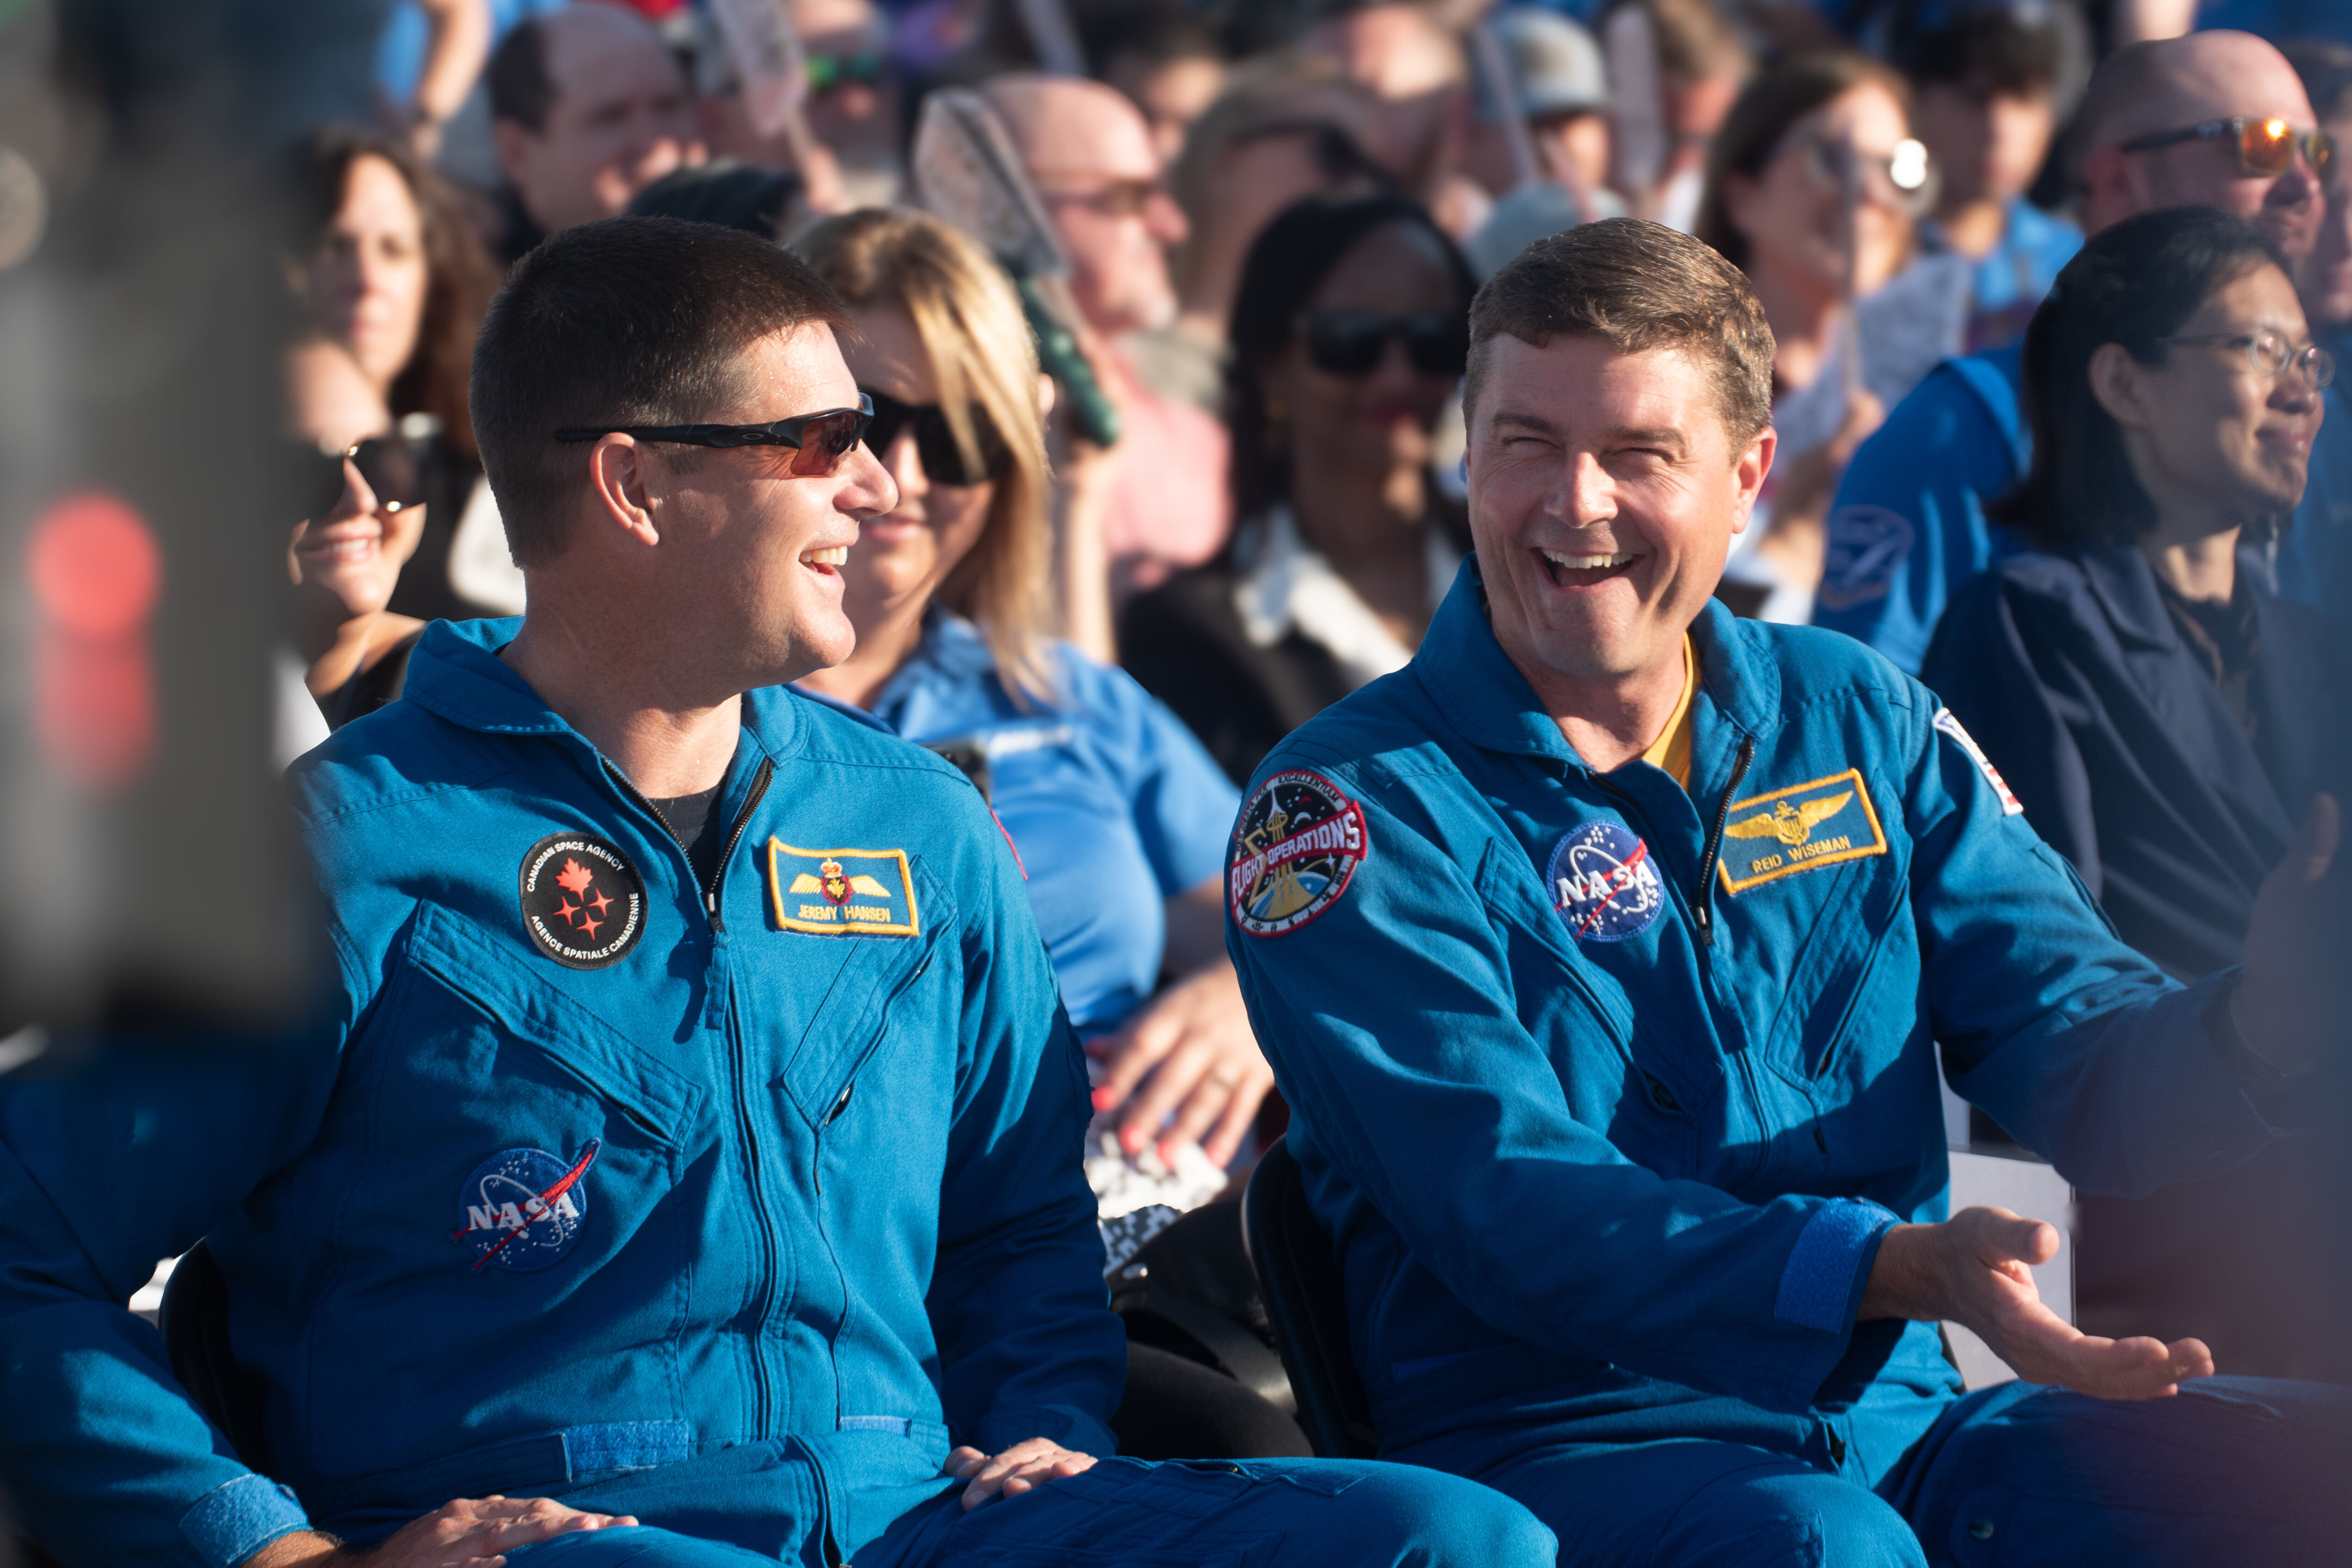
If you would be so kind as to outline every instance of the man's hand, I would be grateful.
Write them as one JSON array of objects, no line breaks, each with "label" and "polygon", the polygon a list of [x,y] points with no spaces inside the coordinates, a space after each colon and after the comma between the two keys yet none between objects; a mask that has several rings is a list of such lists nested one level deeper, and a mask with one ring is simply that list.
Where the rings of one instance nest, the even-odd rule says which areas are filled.
[{"label": "man's hand", "polygon": [[2229,1003],[2233,1019],[2252,1050],[2284,1076],[2294,1076],[2318,1066],[2352,1004],[2352,978],[2343,962],[2347,930],[2344,879],[2329,875],[2341,839],[2338,802],[2324,794],[2315,795],[2295,843],[2261,887],[2245,939],[2242,978]]},{"label": "man's hand", "polygon": [[413,1521],[377,1546],[355,1547],[340,1543],[331,1537],[306,1531],[280,1538],[247,1561],[243,1568],[331,1568],[363,1563],[373,1568],[503,1568],[506,1552],[570,1531],[638,1524],[635,1516],[612,1516],[579,1510],[547,1498],[512,1500],[496,1497],[455,1500]]},{"label": "man's hand", "polygon": [[[1122,1147],[1133,1154],[1159,1136],[1161,1159],[1172,1167],[1174,1152],[1183,1143],[1201,1141],[1211,1162],[1221,1167],[1231,1162],[1275,1079],[1254,1037],[1233,964],[1223,958],[1162,991],[1114,1034],[1089,1045],[1088,1051],[1105,1062],[1107,1074],[1093,1096],[1098,1112],[1123,1107],[1118,1129]],[[1175,1122],[1161,1133],[1161,1123],[1172,1111]]]},{"label": "man's hand", "polygon": [[1044,1481],[1076,1475],[1097,1464],[1095,1457],[1062,1447],[1048,1439],[1035,1436],[992,1457],[968,1446],[955,1448],[948,1457],[940,1473],[969,1480],[962,1496],[962,1508],[969,1510],[1000,1491],[1008,1498],[1018,1496]]},{"label": "man's hand", "polygon": [[1864,1296],[1858,1318],[1958,1321],[1978,1334],[2021,1378],[2032,1383],[2057,1384],[2104,1399],[2138,1399],[2173,1395],[2181,1381],[2212,1374],[2215,1367],[2208,1347],[2193,1339],[2168,1345],[2147,1336],[2118,1340],[2084,1335],[2042,1303],[2029,1269],[2055,1257],[2060,1242],[2055,1227],[1999,1207],[1970,1207],[1941,1224],[1895,1226],[1883,1238]]}]

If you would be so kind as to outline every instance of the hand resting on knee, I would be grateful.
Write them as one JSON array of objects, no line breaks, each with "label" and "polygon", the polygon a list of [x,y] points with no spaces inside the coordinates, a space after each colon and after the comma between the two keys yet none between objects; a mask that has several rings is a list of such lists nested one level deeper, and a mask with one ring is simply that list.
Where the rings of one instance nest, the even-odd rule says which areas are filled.
[{"label": "hand resting on knee", "polygon": [[550,1498],[514,1499],[494,1496],[483,1499],[459,1499],[414,1521],[388,1539],[372,1547],[352,1546],[321,1532],[303,1531],[281,1537],[245,1562],[244,1568],[337,1568],[340,1564],[366,1563],[373,1568],[503,1568],[505,1552],[572,1531],[638,1524],[635,1516],[611,1516],[572,1509]]}]

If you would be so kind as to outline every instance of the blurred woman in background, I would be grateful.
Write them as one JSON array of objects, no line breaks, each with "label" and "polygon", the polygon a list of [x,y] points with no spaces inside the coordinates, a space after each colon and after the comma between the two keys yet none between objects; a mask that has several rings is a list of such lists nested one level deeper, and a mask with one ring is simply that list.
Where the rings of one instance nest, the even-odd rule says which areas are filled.
[{"label": "blurred woman in background", "polygon": [[[2340,630],[2318,612],[2270,593],[2238,554],[2247,528],[2293,510],[2300,497],[2334,363],[2312,337],[2282,253],[2251,223],[2210,208],[2173,208],[2126,219],[2088,240],[2032,320],[2022,354],[2033,466],[2019,491],[1991,510],[2026,533],[2036,548],[1996,565],[1954,595],[1921,673],[1980,744],[2043,839],[2070,860],[2125,940],[2186,981],[2238,963],[2262,883],[2289,857],[2315,796],[2352,785],[2352,710]],[[2082,1327],[2202,1339],[2232,1372],[2352,1380],[2340,1331],[2352,1278],[2341,1242],[2342,1141],[2295,1138],[2232,1173],[2135,1202],[2083,1194],[2076,1288]]]},{"label": "blurred woman in background", "polygon": [[1465,367],[1473,279],[1462,255],[1419,205],[1399,195],[1313,197],[1283,212],[1251,247],[1233,313],[1231,388],[1235,538],[1220,558],[1129,602],[1120,622],[1121,659],[1138,680],[1181,716],[1235,781],[1244,781],[1274,743],[1323,707],[1408,661],[1468,547],[1463,519],[1444,503],[1432,479],[1433,432]]},{"label": "blurred woman in background", "polygon": [[1960,348],[1967,321],[1969,261],[1954,253],[1911,268],[1916,222],[1934,202],[1934,174],[1910,128],[1907,89],[1900,77],[1865,56],[1841,52],[1799,56],[1759,75],[1742,91],[1715,142],[1696,235],[1746,272],[1776,338],[1774,419],[1780,450],[1751,527],[1736,541],[1724,596],[1738,609],[1773,620],[1808,621],[1823,557],[1822,521],[1843,467],[1893,405],[1937,363]]},{"label": "blurred woman in background", "polygon": [[395,417],[422,412],[439,420],[438,457],[427,482],[433,502],[430,525],[401,584],[395,609],[425,619],[516,613],[521,609],[520,574],[511,565],[475,451],[467,399],[472,342],[498,278],[496,267],[463,216],[455,193],[395,140],[331,125],[308,133],[293,147],[290,172],[295,228],[289,243],[289,272],[317,331],[345,347]]}]

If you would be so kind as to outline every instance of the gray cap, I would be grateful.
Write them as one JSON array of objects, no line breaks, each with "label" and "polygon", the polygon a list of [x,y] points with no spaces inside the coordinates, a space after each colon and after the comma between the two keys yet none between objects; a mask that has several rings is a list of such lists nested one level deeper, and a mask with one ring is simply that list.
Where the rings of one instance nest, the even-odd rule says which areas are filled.
[{"label": "gray cap", "polygon": [[[1496,10],[1487,22],[1509,66],[1522,113],[1532,120],[1570,111],[1605,109],[1609,100],[1602,53],[1590,30],[1557,12],[1532,5],[1512,5]],[[1496,116],[1486,92],[1480,92],[1479,118],[1492,121]]]}]

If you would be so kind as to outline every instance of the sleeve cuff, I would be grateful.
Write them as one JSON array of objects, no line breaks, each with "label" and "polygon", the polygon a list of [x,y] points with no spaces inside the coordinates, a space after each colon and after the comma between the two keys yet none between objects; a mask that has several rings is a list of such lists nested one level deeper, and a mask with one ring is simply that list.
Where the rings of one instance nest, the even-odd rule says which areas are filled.
[{"label": "sleeve cuff", "polygon": [[2200,1013],[2203,1026],[2231,1078],[2252,1103],[2258,1113],[2274,1127],[2284,1128],[2294,1120],[2299,1079],[2282,1073],[2255,1051],[2236,1023],[2231,1004],[2242,976],[2234,971],[2216,989],[2214,996]]},{"label": "sleeve cuff", "polygon": [[1070,1406],[1028,1406],[1002,1408],[981,1419],[974,1436],[977,1446],[992,1456],[1032,1437],[1045,1437],[1065,1447],[1103,1458],[1117,1453],[1117,1438],[1098,1420]]},{"label": "sleeve cuff", "polygon": [[276,1539],[310,1527],[309,1518],[290,1489],[255,1473],[247,1473],[207,1493],[182,1516],[179,1528],[206,1568],[236,1568]]},{"label": "sleeve cuff", "polygon": [[1880,1205],[1864,1199],[1842,1198],[1829,1201],[1814,1212],[1799,1235],[1780,1279],[1774,1309],[1775,1318],[1806,1328],[1843,1336],[1852,1324],[1867,1268],[1885,1230],[1899,1222],[1898,1216]]}]

